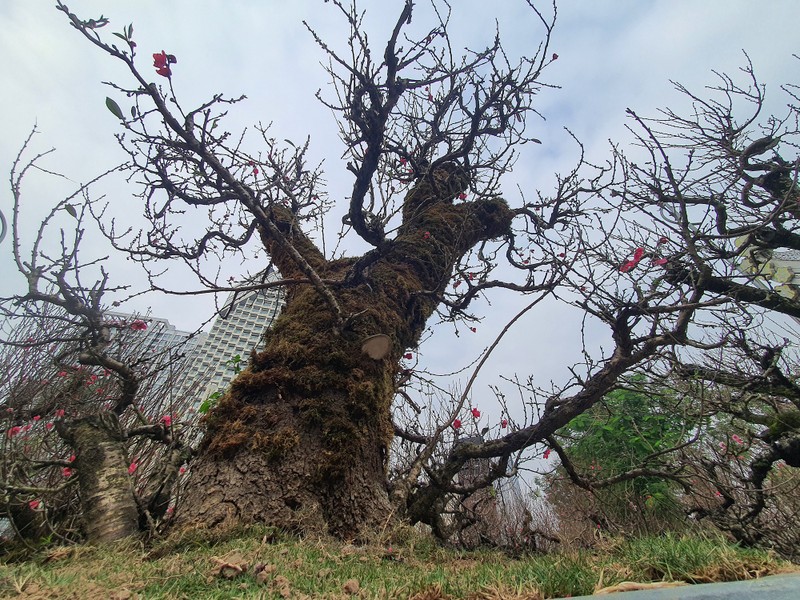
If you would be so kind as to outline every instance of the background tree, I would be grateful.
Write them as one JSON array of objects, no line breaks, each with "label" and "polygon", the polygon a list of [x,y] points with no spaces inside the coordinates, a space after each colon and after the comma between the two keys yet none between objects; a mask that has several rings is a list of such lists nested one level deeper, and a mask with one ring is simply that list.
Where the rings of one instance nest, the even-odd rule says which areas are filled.
[{"label": "background tree", "polygon": [[11,175],[12,212],[10,240],[16,265],[28,284],[23,293],[0,299],[3,374],[0,384],[3,435],[1,451],[3,513],[22,537],[35,539],[51,533],[61,539],[107,541],[155,529],[157,520],[165,516],[181,466],[190,456],[184,432],[165,392],[176,381],[167,375],[180,355],[180,348],[155,349],[143,340],[148,325],[145,318],[123,318],[107,313],[104,296],[113,290],[101,256],[85,259],[82,251],[94,200],[89,194],[90,182],[51,207],[42,221],[31,228],[36,211],[23,202],[23,179],[35,172],[54,181],[59,176],[43,165],[47,152],[30,157],[32,133],[14,164]]},{"label": "background tree", "polygon": [[[718,82],[703,98],[678,85],[692,106],[686,113],[666,109],[657,119],[646,119],[629,110],[633,130],[644,155],[633,160],[613,149],[620,180],[605,200],[610,209],[620,203],[626,211],[613,231],[616,243],[601,245],[580,262],[585,269],[569,276],[574,286],[586,293],[578,304],[609,323],[623,313],[635,320],[643,338],[663,328],[663,314],[691,305],[691,323],[679,343],[669,344],[640,366],[649,380],[675,390],[682,402],[674,408],[695,423],[694,445],[660,456],[684,487],[685,509],[696,516],[706,517],[745,544],[765,543],[772,530],[774,543],[791,549],[782,528],[797,514],[775,483],[777,477],[783,490],[794,490],[796,475],[789,471],[775,474],[776,465],[798,466],[797,391],[796,323],[800,294],[790,266],[798,247],[797,86],[787,85],[781,89],[788,101],[785,116],[764,114],[765,92],[749,63],[742,70],[743,83],[721,73]],[[621,272],[616,281],[597,287],[597,267],[606,263]],[[783,524],[775,529],[766,524],[773,517]],[[621,259],[617,243],[628,247]],[[593,268],[592,286],[585,285]],[[585,474],[575,480],[588,481]]]},{"label": "background tree", "polygon": [[[545,478],[544,484],[548,500],[557,507],[562,522],[592,531],[596,528],[633,535],[652,534],[683,525],[684,514],[679,501],[680,487],[671,479],[664,479],[663,474],[676,475],[681,472],[670,473],[670,454],[691,441],[697,430],[689,415],[682,412],[679,399],[667,389],[653,389],[640,377],[607,395],[589,410],[574,419],[553,438],[553,458],[561,457],[562,467]],[[639,471],[636,478],[626,479],[632,469]],[[584,492],[569,489],[573,484]]]}]

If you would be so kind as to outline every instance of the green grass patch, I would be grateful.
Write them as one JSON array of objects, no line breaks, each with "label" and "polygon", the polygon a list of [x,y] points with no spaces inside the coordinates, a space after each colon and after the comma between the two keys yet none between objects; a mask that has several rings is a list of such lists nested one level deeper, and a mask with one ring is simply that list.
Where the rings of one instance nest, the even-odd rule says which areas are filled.
[{"label": "green grass patch", "polygon": [[427,537],[407,532],[387,544],[358,547],[325,540],[301,540],[263,527],[214,535],[188,535],[148,547],[130,542],[100,547],[55,548],[13,561],[10,554],[0,566],[0,597],[145,599],[312,598],[339,598],[439,600],[452,599],[535,599],[592,594],[597,588],[625,581],[686,581],[691,583],[745,579],[793,569],[768,553],[744,550],[718,539],[666,536],[604,543],[601,549],[512,558],[495,551],[463,552],[442,548]]}]

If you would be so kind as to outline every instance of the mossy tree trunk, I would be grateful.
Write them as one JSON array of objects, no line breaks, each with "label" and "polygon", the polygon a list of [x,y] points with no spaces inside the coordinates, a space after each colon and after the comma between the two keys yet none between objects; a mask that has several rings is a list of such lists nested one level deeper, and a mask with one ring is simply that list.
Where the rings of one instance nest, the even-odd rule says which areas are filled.
[{"label": "mossy tree trunk", "polygon": [[107,410],[99,414],[80,418],[70,422],[57,422],[58,433],[75,449],[75,461],[83,516],[85,521],[87,540],[91,542],[109,542],[124,538],[138,533],[138,512],[131,480],[128,470],[129,465],[126,453],[125,437],[117,416]]},{"label": "mossy tree trunk", "polygon": [[[434,311],[460,257],[477,242],[506,235],[513,215],[503,200],[492,199],[454,205],[453,200],[467,183],[454,167],[446,165],[419,182],[404,200],[403,223],[395,237],[360,260],[326,261],[312,243],[300,233],[288,214],[275,212],[272,218],[323,280],[341,282],[329,286],[345,318],[340,323],[316,287],[305,285],[289,289],[286,307],[266,338],[266,350],[252,357],[250,367],[235,379],[230,389],[208,415],[206,435],[179,516],[179,524],[206,526],[259,522],[299,529],[319,529],[343,538],[359,537],[386,523],[395,512],[388,499],[385,479],[388,447],[393,434],[390,409],[398,365],[406,349],[417,344],[427,319]],[[285,278],[301,276],[287,252],[277,242],[262,234],[269,253]],[[379,333],[392,338],[388,356],[375,361],[361,350],[364,339]]]}]

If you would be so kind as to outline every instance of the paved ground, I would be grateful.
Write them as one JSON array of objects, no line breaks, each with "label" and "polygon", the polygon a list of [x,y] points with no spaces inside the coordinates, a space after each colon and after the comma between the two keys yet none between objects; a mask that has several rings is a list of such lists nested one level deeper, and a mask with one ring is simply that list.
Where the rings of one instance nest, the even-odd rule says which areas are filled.
[{"label": "paved ground", "polygon": [[607,598],[611,600],[766,600],[800,600],[800,573],[772,576],[754,580],[735,582],[694,585],[678,587],[636,591],[594,596],[583,596],[579,598],[598,600]]}]

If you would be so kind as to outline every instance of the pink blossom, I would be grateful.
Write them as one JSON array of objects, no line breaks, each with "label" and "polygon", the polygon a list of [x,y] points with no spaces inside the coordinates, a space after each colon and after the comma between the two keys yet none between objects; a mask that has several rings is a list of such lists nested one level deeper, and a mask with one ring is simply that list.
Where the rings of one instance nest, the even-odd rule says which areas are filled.
[{"label": "pink blossom", "polygon": [[20,426],[14,426],[7,430],[7,436],[12,439],[15,435],[19,434],[22,429]]},{"label": "pink blossom", "polygon": [[40,500],[36,499],[35,499],[28,502],[28,506],[29,506],[31,510],[36,510],[40,505]]},{"label": "pink blossom", "polygon": [[48,431],[52,429],[53,428],[53,424],[54,423],[50,422],[46,424],[45,427]]},{"label": "pink blossom", "polygon": [[75,461],[76,459],[76,455],[72,454],[67,461],[71,463]]},{"label": "pink blossom", "polygon": [[63,377],[67,376],[67,372],[65,371],[59,371],[57,375],[59,377]]},{"label": "pink blossom", "polygon": [[666,264],[667,264],[668,260],[667,258],[660,258],[656,259],[653,259],[652,264],[652,265],[657,266],[662,266]]},{"label": "pink blossom", "polygon": [[128,471],[129,475],[132,475],[138,468],[138,463],[134,461],[129,466]]},{"label": "pink blossom", "polygon": [[743,441],[738,435],[734,434],[731,437],[732,441],[739,445],[743,444]]},{"label": "pink blossom", "polygon": [[461,428],[462,424],[460,420],[461,419],[454,419],[452,425],[453,429],[458,430]]},{"label": "pink blossom", "polygon": [[471,327],[469,328],[471,332],[475,333],[477,332],[477,328],[475,327]]},{"label": "pink blossom", "polygon": [[431,235],[430,232],[426,231],[423,234],[423,239],[429,239]]},{"label": "pink blossom", "polygon": [[63,468],[62,469],[62,475],[66,478],[72,477],[73,471],[70,467],[65,467]]},{"label": "pink blossom", "polygon": [[41,415],[36,415],[32,417],[33,421],[37,422],[41,419]]},{"label": "pink blossom", "polygon": [[186,468],[185,466],[181,466],[179,470],[180,475],[181,474],[184,474],[186,472]]},{"label": "pink blossom", "polygon": [[172,75],[169,65],[177,62],[176,56],[166,54],[162,49],[162,53],[153,53],[153,65],[156,69],[157,74],[168,78]]},{"label": "pink blossom", "polygon": [[548,459],[552,450],[549,448],[546,449],[545,450],[543,456],[544,459]]},{"label": "pink blossom", "polygon": [[479,419],[481,415],[480,411],[476,408],[472,408],[471,411],[471,413],[474,419]]},{"label": "pink blossom", "polygon": [[165,415],[161,418],[161,422],[163,422],[166,427],[170,427],[171,425],[172,417],[169,415]]},{"label": "pink blossom", "polygon": [[458,197],[459,200],[466,200],[467,198],[467,194],[463,192],[459,194]]},{"label": "pink blossom", "polygon": [[507,428],[508,424],[508,420],[506,419],[502,419],[500,424],[502,429]]},{"label": "pink blossom", "polygon": [[403,358],[408,360],[413,359],[413,354],[409,352],[404,354]]},{"label": "pink blossom", "polygon": [[139,319],[135,320],[131,323],[130,328],[135,331],[143,331],[147,329],[148,327],[145,321]]},{"label": "pink blossom", "polygon": [[60,408],[55,410],[55,416],[56,418],[60,418],[64,417],[65,413],[65,410]]},{"label": "pink blossom", "polygon": [[641,260],[644,255],[644,249],[640,247],[635,250],[633,258],[622,265],[619,270],[622,272],[627,272],[631,270],[636,267]]}]

